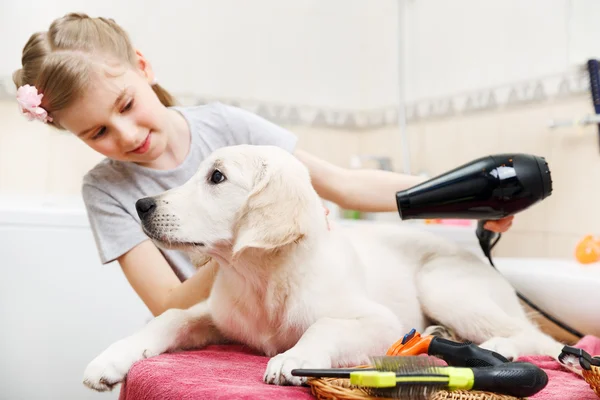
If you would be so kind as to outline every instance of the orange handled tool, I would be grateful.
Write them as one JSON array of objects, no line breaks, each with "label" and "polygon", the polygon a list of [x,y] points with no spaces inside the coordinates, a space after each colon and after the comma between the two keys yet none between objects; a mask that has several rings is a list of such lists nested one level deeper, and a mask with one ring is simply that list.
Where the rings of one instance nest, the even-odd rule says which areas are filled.
[{"label": "orange handled tool", "polygon": [[425,354],[438,357],[444,360],[449,366],[475,367],[492,366],[499,365],[510,361],[498,353],[480,347],[470,342],[459,343],[431,335],[423,336],[414,329],[413,329],[401,339],[394,343],[388,350],[386,356],[412,356],[421,354]]},{"label": "orange handled tool", "polygon": [[433,335],[422,337],[421,334],[414,329],[413,329],[401,339],[394,343],[388,350],[386,354],[388,356],[407,356],[423,354],[428,354],[429,347],[431,342],[434,337]]}]

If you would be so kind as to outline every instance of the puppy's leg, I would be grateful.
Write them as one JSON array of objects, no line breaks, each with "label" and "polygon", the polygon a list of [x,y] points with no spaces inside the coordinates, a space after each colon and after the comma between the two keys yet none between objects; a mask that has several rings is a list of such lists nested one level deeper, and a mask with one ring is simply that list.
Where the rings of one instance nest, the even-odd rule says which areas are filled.
[{"label": "puppy's leg", "polygon": [[272,358],[268,363],[264,377],[264,381],[270,384],[287,385],[285,384],[300,385],[307,379],[290,375],[292,370],[298,368],[328,368],[342,366],[353,366],[368,363],[370,356],[385,354],[388,346],[404,334],[404,327],[393,313],[378,304],[374,304],[363,313],[356,313],[356,318],[321,318],[309,327],[294,347]]},{"label": "puppy's leg", "polygon": [[424,312],[431,317],[454,330],[459,337],[474,342],[482,347],[498,352],[511,360],[522,355],[539,354],[547,355],[557,358],[563,346],[536,327],[527,317],[512,286],[494,269],[476,259],[462,256],[438,257],[428,261],[416,277],[419,296]]},{"label": "puppy's leg", "polygon": [[111,390],[117,384],[123,381],[130,368],[136,361],[163,353],[188,348],[198,348],[221,341],[221,336],[213,324],[208,305],[206,301],[185,310],[177,309],[168,310],[148,323],[142,330],[111,345],[88,365],[84,373],[84,384],[92,389],[99,391]]}]

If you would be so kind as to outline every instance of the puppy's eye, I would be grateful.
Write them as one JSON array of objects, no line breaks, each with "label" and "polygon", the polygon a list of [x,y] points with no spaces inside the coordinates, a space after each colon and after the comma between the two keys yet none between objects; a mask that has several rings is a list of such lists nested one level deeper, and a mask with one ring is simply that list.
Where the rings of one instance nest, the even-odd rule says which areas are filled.
[{"label": "puppy's eye", "polygon": [[217,184],[222,182],[225,180],[225,176],[218,170],[214,170],[210,178],[210,181],[215,184]]}]

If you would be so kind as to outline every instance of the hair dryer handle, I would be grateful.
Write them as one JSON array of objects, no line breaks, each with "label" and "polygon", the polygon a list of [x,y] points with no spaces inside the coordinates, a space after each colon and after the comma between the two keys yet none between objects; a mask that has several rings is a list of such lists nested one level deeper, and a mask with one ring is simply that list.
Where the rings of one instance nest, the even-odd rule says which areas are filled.
[{"label": "hair dryer handle", "polygon": [[480,243],[481,244],[485,243],[488,247],[491,242],[493,238],[498,234],[484,228],[484,226],[487,221],[485,220],[479,220],[477,225],[476,234],[477,237]]}]

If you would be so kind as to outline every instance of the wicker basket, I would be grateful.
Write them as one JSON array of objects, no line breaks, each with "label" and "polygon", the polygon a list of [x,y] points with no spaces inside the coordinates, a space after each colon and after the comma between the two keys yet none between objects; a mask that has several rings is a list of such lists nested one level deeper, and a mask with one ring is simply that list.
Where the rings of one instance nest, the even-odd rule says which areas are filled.
[{"label": "wicker basket", "polygon": [[600,396],[600,367],[595,366],[591,366],[591,370],[582,370],[582,373],[585,380],[590,386],[599,398]]},{"label": "wicker basket", "polygon": [[[312,394],[319,400],[364,400],[368,399],[387,400],[392,400],[381,397],[375,398],[369,395],[368,392],[360,388],[351,386],[349,379],[337,378],[312,378],[307,380],[307,384],[311,387]],[[457,391],[448,391],[442,390],[435,393],[429,400],[519,400],[514,397],[485,392],[456,390]]]}]

